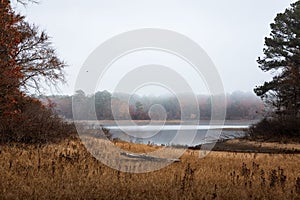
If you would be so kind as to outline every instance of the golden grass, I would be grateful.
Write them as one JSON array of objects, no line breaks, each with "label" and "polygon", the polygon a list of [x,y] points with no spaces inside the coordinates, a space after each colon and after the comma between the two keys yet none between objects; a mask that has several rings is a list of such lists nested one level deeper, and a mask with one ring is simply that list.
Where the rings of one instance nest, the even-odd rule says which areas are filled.
[{"label": "golden grass", "polygon": [[[52,198],[59,199],[125,199],[300,199],[300,154],[270,154],[223,152],[212,152],[203,159],[199,159],[199,151],[187,150],[181,158],[181,162],[172,164],[158,171],[141,174],[124,173],[111,169],[93,158],[79,141],[71,140],[66,140],[58,144],[51,144],[38,147],[33,145],[0,145],[0,199],[38,199],[48,199]],[[120,142],[115,142],[118,147],[135,152],[147,152],[156,150],[160,147],[156,147]],[[100,139],[93,139],[97,144],[106,143]]]}]

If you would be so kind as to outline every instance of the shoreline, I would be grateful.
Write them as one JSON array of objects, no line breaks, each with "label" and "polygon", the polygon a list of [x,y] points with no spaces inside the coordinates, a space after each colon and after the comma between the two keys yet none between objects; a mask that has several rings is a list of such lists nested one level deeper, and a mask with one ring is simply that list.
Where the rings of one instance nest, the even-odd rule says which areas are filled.
[{"label": "shoreline", "polygon": [[[211,151],[215,152],[242,153],[252,153],[283,154],[300,154],[300,143],[284,143],[274,142],[258,141],[254,141],[244,138],[236,138],[234,139],[228,139],[221,141],[216,142],[212,150]],[[113,142],[116,144],[126,144],[129,146],[138,146],[143,147],[141,146],[152,148],[162,148],[167,146],[154,145],[150,144],[142,144],[130,142],[119,140],[118,140]],[[193,147],[189,147],[177,145],[173,146],[169,147],[185,148],[188,150],[193,150],[197,151],[201,150],[201,145],[197,145]]]},{"label": "shoreline", "polygon": [[[286,144],[275,142],[264,142],[252,141],[248,139],[242,138],[237,139],[229,139],[222,141],[217,142],[211,151],[213,152],[236,153],[250,153],[271,154],[300,154],[300,143],[286,143]],[[114,144],[123,146],[123,145],[135,147],[137,146],[148,149],[157,149],[167,147],[165,146],[154,145],[144,144],[140,144],[119,140],[114,142]],[[177,145],[170,147],[185,148],[188,150],[197,151],[201,150],[201,144],[193,147],[188,147]]]},{"label": "shoreline", "polygon": [[[261,153],[280,154],[300,154],[300,143],[287,143],[285,144],[277,142],[269,142],[253,141],[248,139],[242,138],[238,138],[240,139],[230,139],[222,141],[217,142],[213,148],[212,151],[228,152],[245,153]],[[201,145],[197,145],[199,146],[189,148],[189,149],[198,150],[201,148]]]},{"label": "shoreline", "polygon": [[[132,120],[120,120],[118,121],[119,125],[131,125],[132,122],[136,124],[137,125],[148,125],[151,121],[153,125],[161,125],[162,123],[165,125],[196,125],[194,124],[203,125],[209,125],[211,121],[211,120],[191,120],[187,121],[177,120],[169,120],[165,121],[157,120]],[[70,120],[70,122],[89,123],[94,123],[96,122],[104,126],[113,126],[117,125],[115,120],[82,120],[76,121]],[[225,120],[223,125],[245,125],[245,124],[249,125],[254,124],[260,120]],[[221,124],[222,121],[212,121]]]}]

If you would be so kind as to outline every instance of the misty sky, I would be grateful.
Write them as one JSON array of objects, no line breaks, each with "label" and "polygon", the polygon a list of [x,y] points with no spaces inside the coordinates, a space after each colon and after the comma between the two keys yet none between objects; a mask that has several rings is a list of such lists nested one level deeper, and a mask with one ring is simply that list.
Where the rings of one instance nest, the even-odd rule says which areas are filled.
[{"label": "misty sky", "polygon": [[[38,5],[30,4],[25,8],[19,7],[30,22],[37,24],[51,36],[53,44],[61,58],[65,60],[69,66],[66,70],[68,84],[61,88],[61,93],[72,94],[74,90],[74,83],[82,65],[92,51],[103,42],[115,35],[128,31],[141,28],[159,28],[172,30],[187,36],[199,44],[207,53],[215,64],[221,76],[226,93],[238,90],[245,91],[252,91],[255,86],[269,80],[271,76],[260,71],[256,62],[257,57],[262,55],[264,39],[270,32],[269,26],[278,12],[282,12],[294,1],[288,0],[253,0],[249,1],[237,0],[218,1],[198,0],[95,0],[84,1],[80,0],[42,0]],[[111,89],[109,81],[100,86],[101,89]],[[108,80],[119,79],[110,75]],[[206,93],[205,89],[200,89],[199,93]],[[128,63],[133,62],[133,58],[126,61]]]}]

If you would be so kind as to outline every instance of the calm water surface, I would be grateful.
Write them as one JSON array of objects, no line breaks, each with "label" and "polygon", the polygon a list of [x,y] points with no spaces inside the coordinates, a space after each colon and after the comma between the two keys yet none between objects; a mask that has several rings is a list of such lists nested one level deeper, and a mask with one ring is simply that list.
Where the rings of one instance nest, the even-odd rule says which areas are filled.
[{"label": "calm water surface", "polygon": [[105,126],[106,129],[107,127],[114,138],[118,138],[125,141],[144,144],[169,145],[182,145],[195,146],[201,144],[212,142],[219,140],[236,138],[243,137],[246,133],[241,129],[246,129],[250,126],[249,122],[244,124],[236,124],[214,125],[213,126],[207,125],[167,125],[161,126],[155,125],[149,126],[145,125],[141,126]]}]

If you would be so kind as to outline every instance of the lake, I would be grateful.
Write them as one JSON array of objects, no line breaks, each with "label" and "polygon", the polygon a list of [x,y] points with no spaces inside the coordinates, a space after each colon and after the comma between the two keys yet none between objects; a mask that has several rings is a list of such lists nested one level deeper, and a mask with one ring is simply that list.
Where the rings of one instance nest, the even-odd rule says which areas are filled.
[{"label": "lake", "polygon": [[111,134],[113,138],[117,138],[125,141],[143,144],[168,145],[166,146],[172,145],[195,146],[206,143],[209,143],[221,140],[237,138],[245,136],[245,132],[244,130],[249,128],[253,121],[226,121],[224,125],[215,125],[211,126],[202,122],[200,125],[178,125],[168,124],[163,126],[155,125],[148,126],[144,125],[131,126],[125,125],[118,126],[114,125],[104,125],[105,128],[109,129]]}]

